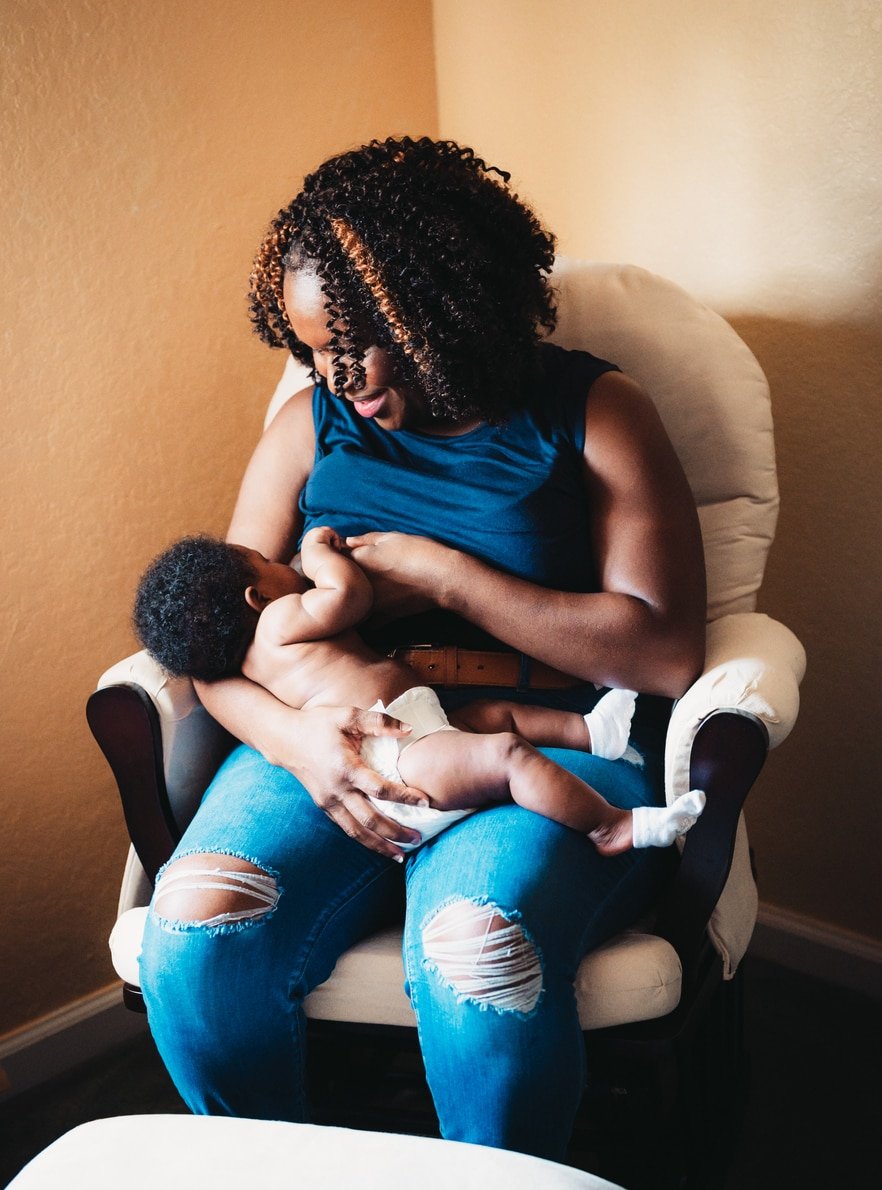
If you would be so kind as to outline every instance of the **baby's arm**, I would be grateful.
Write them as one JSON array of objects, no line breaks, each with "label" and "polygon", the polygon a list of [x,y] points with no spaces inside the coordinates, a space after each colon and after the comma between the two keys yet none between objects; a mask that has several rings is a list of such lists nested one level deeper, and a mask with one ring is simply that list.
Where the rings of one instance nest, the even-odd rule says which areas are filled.
[{"label": "baby's arm", "polygon": [[315,586],[301,594],[287,595],[273,601],[262,613],[259,624],[260,635],[276,644],[288,644],[334,636],[352,627],[364,619],[372,604],[372,590],[369,580],[359,566],[339,550],[343,542],[330,527],[320,526],[309,531],[303,539],[300,556],[303,573]]}]

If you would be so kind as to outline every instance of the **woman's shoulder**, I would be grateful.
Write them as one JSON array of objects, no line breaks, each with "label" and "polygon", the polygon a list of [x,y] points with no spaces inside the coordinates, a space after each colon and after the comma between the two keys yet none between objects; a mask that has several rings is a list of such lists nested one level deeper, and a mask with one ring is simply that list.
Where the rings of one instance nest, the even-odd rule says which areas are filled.
[{"label": "woman's shoulder", "polygon": [[305,389],[290,396],[279,408],[265,428],[254,455],[266,467],[275,459],[284,460],[286,465],[298,460],[308,470],[313,460],[315,437],[313,425],[312,389]]},{"label": "woman's shoulder", "polygon": [[631,377],[621,372],[614,372],[600,378],[585,409],[585,459],[597,473],[608,472],[624,475],[635,460],[643,470],[651,470],[665,461],[665,466],[679,468],[673,448],[654,402],[648,393]]},{"label": "woman's shoulder", "polygon": [[550,388],[567,393],[586,393],[596,379],[607,373],[619,371],[618,365],[581,349],[568,349],[554,343],[546,341],[539,346],[541,368],[547,384]]},{"label": "woman's shoulder", "polygon": [[310,386],[302,389],[292,394],[280,404],[266,425],[266,430],[276,426],[285,427],[294,424],[299,424],[305,421],[312,422],[313,412],[313,399],[314,387]]},{"label": "woman's shoulder", "polygon": [[562,430],[569,441],[581,453],[584,446],[584,428],[586,404],[595,383],[607,374],[618,375],[617,366],[586,351],[567,349],[549,342],[540,344],[540,381],[536,388],[532,409],[533,416],[552,433],[557,434]]}]

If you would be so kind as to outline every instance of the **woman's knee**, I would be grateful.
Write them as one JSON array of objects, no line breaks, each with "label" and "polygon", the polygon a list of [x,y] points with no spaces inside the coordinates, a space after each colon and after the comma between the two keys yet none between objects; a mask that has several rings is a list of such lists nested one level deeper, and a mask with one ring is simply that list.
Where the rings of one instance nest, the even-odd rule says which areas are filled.
[{"label": "woman's knee", "polygon": [[173,861],[165,868],[156,884],[151,910],[158,923],[212,930],[233,924],[256,923],[268,917],[277,906],[281,893],[276,875],[241,857],[222,853],[206,852],[189,854]]},{"label": "woman's knee", "polygon": [[500,1013],[530,1014],[535,1008],[543,991],[543,971],[538,949],[517,917],[492,902],[460,898],[449,903],[429,917],[423,924],[421,938],[425,966],[436,973],[443,983],[460,1001],[473,1003],[480,1008],[491,1008]]}]

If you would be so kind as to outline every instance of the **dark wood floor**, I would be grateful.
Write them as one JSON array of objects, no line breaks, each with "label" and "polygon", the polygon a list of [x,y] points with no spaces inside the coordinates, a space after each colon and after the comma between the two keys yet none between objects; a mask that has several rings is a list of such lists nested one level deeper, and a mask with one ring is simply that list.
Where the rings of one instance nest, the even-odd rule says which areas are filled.
[{"label": "dark wood floor", "polygon": [[[853,1190],[879,1186],[882,1173],[882,1095],[880,1091],[882,1044],[879,1003],[757,960],[748,959],[745,968],[745,1023],[751,1070],[750,1087],[741,1138],[726,1175],[725,1190],[779,1190],[783,1188]],[[0,1106],[0,1186],[5,1186],[20,1167],[56,1137],[87,1120],[122,1114],[185,1111],[147,1036],[53,1083]],[[388,1121],[389,1131],[421,1130],[413,1124],[426,1109],[425,1095],[414,1083],[406,1055],[398,1075],[400,1085],[386,1089],[393,1107],[399,1095],[400,1117]]]}]

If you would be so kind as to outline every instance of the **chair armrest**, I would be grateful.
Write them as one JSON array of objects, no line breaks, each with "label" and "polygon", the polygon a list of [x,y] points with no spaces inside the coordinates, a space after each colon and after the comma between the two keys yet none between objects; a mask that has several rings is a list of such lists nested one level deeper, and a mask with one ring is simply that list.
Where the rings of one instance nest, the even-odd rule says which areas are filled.
[{"label": "chair armrest", "polygon": [[[707,793],[707,802],[703,813],[685,838],[678,870],[659,908],[654,932],[669,941],[680,957],[686,981],[695,976],[708,927],[729,876],[736,844],[742,807],[767,755],[767,734],[762,724],[752,716],[729,711],[718,711],[705,718],[694,735],[690,767],[691,788],[702,788]],[[729,949],[720,945],[712,930],[712,940],[729,968]],[[747,916],[753,913],[753,905],[747,905]]]},{"label": "chair armrest", "polygon": [[146,652],[140,652],[111,667],[99,680],[98,689],[88,698],[86,719],[116,778],[130,835],[146,875],[153,880],[159,867],[168,859],[194,813],[207,786],[234,741],[199,703],[190,680],[170,678]]},{"label": "chair armrest", "polygon": [[805,651],[795,635],[783,625],[765,615],[757,613],[739,613],[725,616],[708,625],[705,671],[675,706],[668,729],[665,754],[665,775],[666,797],[669,804],[690,788],[693,745],[702,722],[710,715],[723,710],[750,716],[763,725],[771,749],[786,739],[796,721],[799,705],[799,686],[805,671]]},{"label": "chair armrest", "polygon": [[757,612],[726,615],[708,626],[706,671],[676,705],[669,725],[665,760],[666,796],[669,803],[690,788],[702,788],[708,796],[704,813],[685,839],[678,873],[659,912],[656,931],[666,937],[679,953],[688,977],[695,967],[706,933],[722,958],[725,976],[731,978],[747,946],[755,922],[757,901],[741,809],[770,748],[782,742],[793,727],[799,708],[799,685],[805,670],[805,653],[799,641],[785,626]]}]

